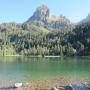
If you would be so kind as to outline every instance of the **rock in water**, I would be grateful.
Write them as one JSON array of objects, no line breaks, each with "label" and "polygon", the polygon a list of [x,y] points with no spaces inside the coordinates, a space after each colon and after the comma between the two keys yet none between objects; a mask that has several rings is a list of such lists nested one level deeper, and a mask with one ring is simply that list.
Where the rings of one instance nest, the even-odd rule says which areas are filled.
[{"label": "rock in water", "polygon": [[15,83],[15,87],[17,88],[22,87],[23,84],[21,83]]}]

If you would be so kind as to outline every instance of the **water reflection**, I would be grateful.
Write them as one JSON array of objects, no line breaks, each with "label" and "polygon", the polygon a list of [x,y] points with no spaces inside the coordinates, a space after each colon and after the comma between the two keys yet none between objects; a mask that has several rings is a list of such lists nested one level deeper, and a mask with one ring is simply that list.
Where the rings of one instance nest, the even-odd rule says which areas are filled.
[{"label": "water reflection", "polygon": [[10,84],[10,82],[29,81],[34,78],[34,79],[36,78],[53,77],[68,77],[72,78],[71,77],[75,78],[86,79],[90,81],[90,60],[82,58],[38,58],[22,57],[0,57],[0,82],[2,82],[8,84],[8,81]]}]

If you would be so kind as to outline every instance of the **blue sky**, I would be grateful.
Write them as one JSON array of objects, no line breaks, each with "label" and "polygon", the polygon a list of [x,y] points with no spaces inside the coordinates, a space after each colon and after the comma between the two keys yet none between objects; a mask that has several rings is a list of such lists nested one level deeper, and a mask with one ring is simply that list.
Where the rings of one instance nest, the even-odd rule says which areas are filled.
[{"label": "blue sky", "polygon": [[0,0],[0,23],[5,22],[13,22],[22,23],[27,20],[31,15],[32,17],[33,12],[35,11],[37,7],[43,4],[47,5],[50,9],[52,14],[53,14],[58,16],[62,14],[68,18],[73,22],[76,22],[84,18],[88,15],[89,12],[90,14],[90,0]]}]

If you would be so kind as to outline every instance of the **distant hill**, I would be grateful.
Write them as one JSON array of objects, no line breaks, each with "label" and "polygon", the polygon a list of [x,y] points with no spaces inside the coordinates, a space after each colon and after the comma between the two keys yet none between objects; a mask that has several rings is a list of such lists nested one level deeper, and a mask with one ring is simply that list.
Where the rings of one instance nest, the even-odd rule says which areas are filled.
[{"label": "distant hill", "polygon": [[77,23],[80,24],[90,22],[90,12],[87,17]]}]

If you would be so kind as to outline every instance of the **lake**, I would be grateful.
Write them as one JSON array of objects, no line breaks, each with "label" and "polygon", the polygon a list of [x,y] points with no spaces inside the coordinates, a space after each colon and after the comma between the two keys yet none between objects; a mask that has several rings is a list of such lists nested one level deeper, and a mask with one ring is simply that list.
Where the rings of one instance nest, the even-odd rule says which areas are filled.
[{"label": "lake", "polygon": [[70,77],[70,79],[73,78],[78,78],[86,81],[90,81],[90,58],[83,58],[85,57],[81,58],[80,57],[72,58],[61,58],[59,57],[55,58],[57,57],[49,58],[38,58],[22,57],[0,57],[0,85],[3,86],[8,85],[12,83],[19,82],[29,82],[30,80],[42,78],[59,77]]}]

